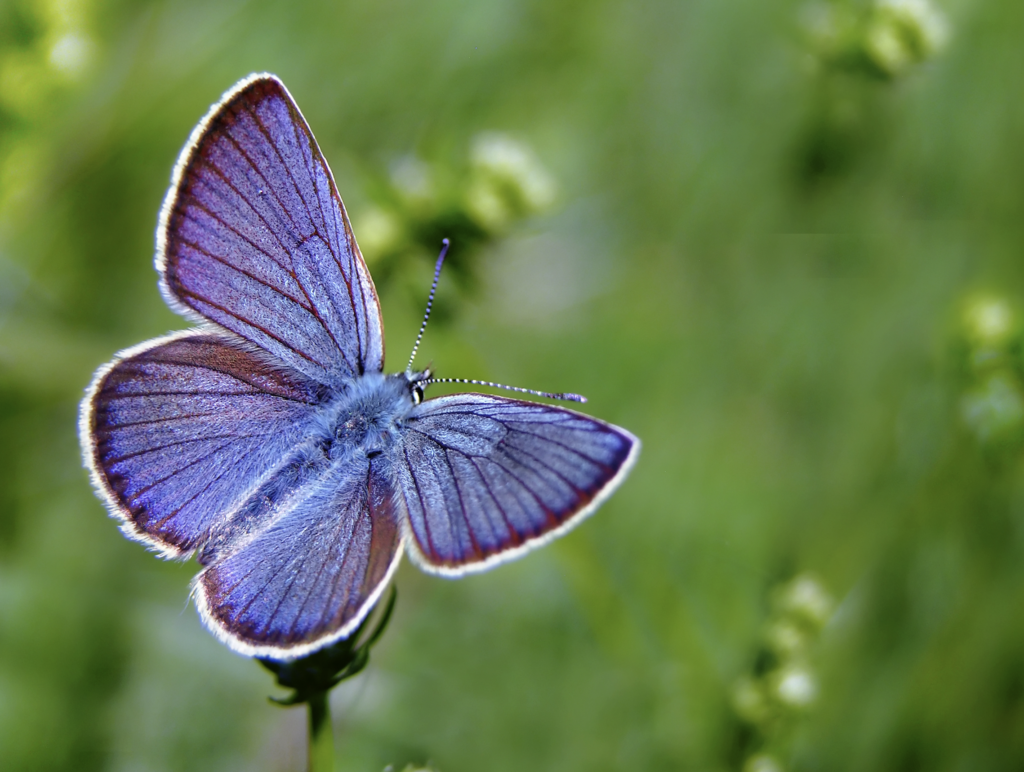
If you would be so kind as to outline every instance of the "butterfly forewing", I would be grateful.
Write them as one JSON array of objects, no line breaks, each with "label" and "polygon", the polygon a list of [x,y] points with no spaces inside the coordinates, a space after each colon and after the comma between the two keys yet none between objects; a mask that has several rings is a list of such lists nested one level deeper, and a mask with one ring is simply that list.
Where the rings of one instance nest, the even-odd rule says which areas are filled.
[{"label": "butterfly forewing", "polygon": [[269,366],[262,359],[222,336],[192,332],[154,341],[130,351],[98,374],[83,410],[82,437],[89,467],[112,512],[122,518],[127,533],[171,555],[190,553],[229,525],[262,483],[275,475],[293,447],[308,433],[320,396],[321,386],[296,373]]},{"label": "butterfly forewing", "polygon": [[400,529],[393,510],[393,493],[390,485],[364,456],[330,467],[318,481],[301,489],[269,527],[222,557],[198,577],[197,598],[204,621],[219,636],[237,650],[256,656],[299,656],[347,634],[362,620],[381,592],[400,555]]},{"label": "butterfly forewing", "polygon": [[324,384],[335,386],[363,372],[379,372],[383,365],[383,334],[378,302],[371,278],[358,249],[328,167],[307,124],[283,84],[271,76],[253,76],[228,93],[199,126],[176,167],[172,188],[164,205],[158,237],[158,264],[167,300],[250,340],[282,363]]},{"label": "butterfly forewing", "polygon": [[402,447],[396,463],[396,477],[409,529],[408,550],[429,571],[454,575],[484,568],[514,556],[564,530],[594,509],[627,474],[640,444],[626,431],[564,408],[480,394],[461,394],[425,401],[404,422]]}]

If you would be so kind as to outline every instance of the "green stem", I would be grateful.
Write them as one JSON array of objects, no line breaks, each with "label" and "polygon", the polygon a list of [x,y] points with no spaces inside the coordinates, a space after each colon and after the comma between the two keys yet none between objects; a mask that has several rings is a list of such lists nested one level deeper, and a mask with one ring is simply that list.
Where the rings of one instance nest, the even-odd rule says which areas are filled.
[{"label": "green stem", "polygon": [[334,772],[334,753],[333,736],[327,691],[320,691],[311,695],[308,700],[309,718],[309,772]]}]

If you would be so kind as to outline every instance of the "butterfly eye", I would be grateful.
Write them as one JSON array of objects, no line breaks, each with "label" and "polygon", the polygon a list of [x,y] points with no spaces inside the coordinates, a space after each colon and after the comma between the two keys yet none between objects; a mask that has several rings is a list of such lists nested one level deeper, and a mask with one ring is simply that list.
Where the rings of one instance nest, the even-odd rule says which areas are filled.
[{"label": "butterfly eye", "polygon": [[414,405],[419,405],[423,400],[424,395],[424,391],[423,387],[418,384],[414,384],[412,387],[412,397]]}]

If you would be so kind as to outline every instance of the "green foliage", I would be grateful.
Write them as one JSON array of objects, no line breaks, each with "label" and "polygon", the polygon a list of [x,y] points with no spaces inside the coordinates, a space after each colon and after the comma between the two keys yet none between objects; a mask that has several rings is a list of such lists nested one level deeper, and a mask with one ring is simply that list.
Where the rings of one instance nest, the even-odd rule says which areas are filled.
[{"label": "green foliage", "polygon": [[[75,438],[76,406],[94,369],[122,348],[186,324],[159,300],[151,261],[156,217],[175,157],[200,115],[239,77],[259,69],[279,73],[299,102],[332,166],[382,296],[392,369],[401,367],[415,337],[441,236],[452,238],[453,274],[443,277],[436,306],[447,322],[428,331],[421,356],[440,374],[586,393],[592,413],[627,427],[645,441],[634,475],[591,520],[552,546],[492,572],[449,583],[403,566],[396,580],[404,596],[368,667],[332,693],[338,769],[538,770],[1013,770],[1024,762],[1024,364],[1020,323],[1024,299],[1024,114],[1013,73],[1024,71],[1024,6],[1018,0],[905,2],[541,2],[165,2],[0,0],[0,770],[297,770],[306,764],[303,715],[267,704],[267,673],[216,643],[185,603],[194,566],[162,562],[122,538],[89,489]],[[830,614],[808,614],[790,597],[808,575],[836,603]]]}]

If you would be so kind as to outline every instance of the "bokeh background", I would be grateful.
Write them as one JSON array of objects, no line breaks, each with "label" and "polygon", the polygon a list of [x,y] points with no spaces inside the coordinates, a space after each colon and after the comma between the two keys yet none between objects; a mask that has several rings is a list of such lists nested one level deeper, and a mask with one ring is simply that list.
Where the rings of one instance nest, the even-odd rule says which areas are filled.
[{"label": "bokeh background", "polygon": [[645,446],[633,475],[593,519],[550,547],[487,574],[450,582],[401,568],[397,612],[367,671],[332,696],[339,770],[378,770],[428,763],[439,770],[1016,770],[1024,768],[1024,141],[1024,5],[1017,0],[719,1],[386,0],[379,2],[0,0],[0,768],[7,770],[301,770],[305,764],[305,714],[270,705],[271,676],[208,636],[186,599],[194,565],[161,562],[121,536],[89,488],[76,441],[76,408],[94,369],[122,348],[186,325],[161,303],[152,266],[156,217],[176,155],[205,109],[240,77],[262,69],[280,74],[298,101],[331,163],[382,298],[392,368],[400,369],[413,342],[440,236],[453,238],[452,260],[420,358],[444,374],[586,393],[590,411],[639,434]]}]

